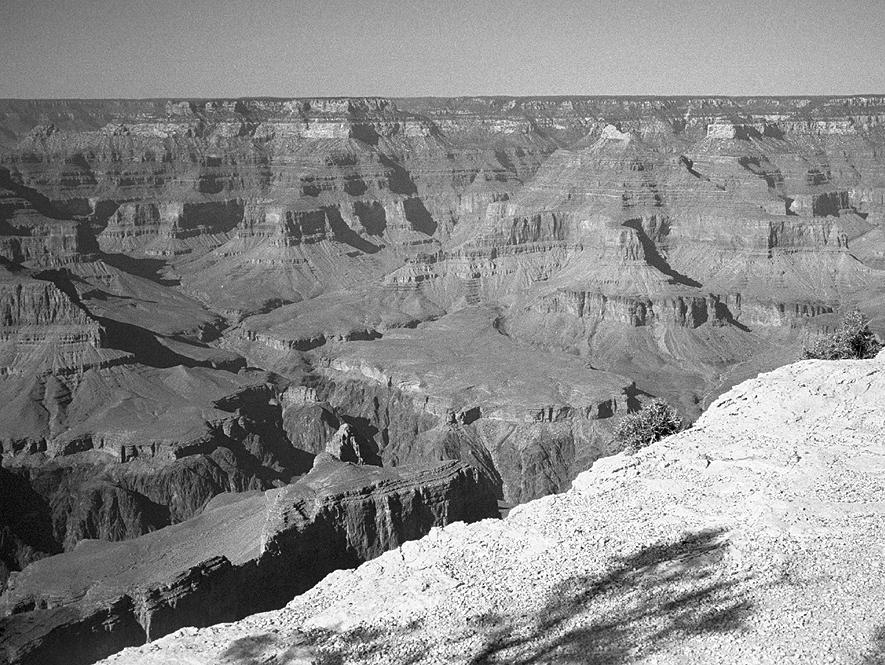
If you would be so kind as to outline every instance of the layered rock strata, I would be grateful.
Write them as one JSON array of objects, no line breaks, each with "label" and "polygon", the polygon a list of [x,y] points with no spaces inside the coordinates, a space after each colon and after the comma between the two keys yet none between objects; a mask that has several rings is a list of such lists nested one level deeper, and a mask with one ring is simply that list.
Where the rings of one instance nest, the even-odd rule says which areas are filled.
[{"label": "layered rock strata", "polygon": [[[668,383],[690,413],[689,395],[699,401],[706,390],[727,388],[715,379],[727,366],[756,361],[758,346],[777,346],[789,329],[861,298],[878,283],[877,259],[865,262],[878,231],[867,210],[851,205],[848,190],[859,179],[880,179],[878,168],[843,168],[847,153],[864,165],[868,144],[855,133],[814,133],[800,126],[781,130],[775,124],[741,122],[719,118],[696,140],[687,130],[664,141],[609,124],[588,136],[587,143],[560,150],[547,159],[531,181],[508,201],[488,205],[484,222],[441,253],[409,263],[385,278],[390,287],[415,290],[449,307],[485,301],[509,304],[506,331],[534,344],[562,348],[592,358],[596,365],[636,377],[641,388],[654,393],[667,393]],[[681,365],[681,371],[663,377],[647,368]],[[858,255],[851,250],[856,240],[865,250]]]},{"label": "layered rock strata", "polygon": [[353,570],[337,572],[281,610],[224,625],[179,631],[145,648],[127,650],[105,663],[170,665],[274,660],[357,663],[653,661],[663,663],[797,662],[874,663],[882,658],[881,544],[885,529],[885,454],[880,396],[885,387],[885,358],[868,361],[803,361],[743,383],[719,398],[691,429],[647,447],[634,456],[618,455],[600,460],[576,480],[571,491],[521,505],[503,520],[445,527]]},{"label": "layered rock strata", "polygon": [[[387,465],[449,457],[472,460],[511,502],[559,490],[601,454],[612,452],[611,423],[650,393],[667,397],[691,419],[729,385],[796,357],[805,328],[830,326],[844,308],[861,306],[881,329],[885,302],[879,279],[885,262],[882,97],[639,98],[283,99],[0,102],[0,254],[9,267],[0,280],[4,313],[0,358],[4,464],[52,507],[52,548],[69,547],[81,537],[126,538],[187,518],[219,491],[268,488],[304,472],[343,423],[351,427],[364,459]],[[33,556],[17,539],[3,565],[16,569]],[[217,404],[212,400],[241,381],[266,384]],[[494,322],[457,311],[482,305],[495,308]],[[560,368],[576,390],[560,390],[548,367]],[[275,372],[261,377],[246,365]]]},{"label": "layered rock strata", "polygon": [[[1,213],[8,228],[22,229],[21,217],[30,219],[28,252],[18,253],[4,244],[0,277],[0,444],[4,468],[0,478],[0,492],[13,510],[1,512],[0,524],[5,539],[0,551],[0,588],[8,574],[38,557],[72,547],[82,538],[126,539],[190,517],[218,492],[270,487],[308,469],[312,455],[291,449],[283,431],[279,407],[272,404],[278,389],[258,372],[238,376],[195,367],[238,369],[246,363],[233,353],[201,347],[196,338],[220,318],[162,284],[110,265],[89,243],[65,243],[66,233],[73,223],[82,232],[82,224],[58,219],[50,205],[31,189],[18,187],[16,197],[7,197]],[[31,497],[23,510],[19,501]]]},{"label": "layered rock strata", "polygon": [[303,379],[312,389],[302,402],[329,404],[343,420],[351,424],[367,449],[374,452],[385,466],[452,458],[470,461],[498,485],[502,500],[517,502],[565,489],[573,477],[596,458],[613,450],[612,424],[639,400],[629,378],[593,369],[570,355],[541,352],[515,342],[496,328],[500,315],[493,309],[479,307],[465,310],[413,328],[390,331],[376,341],[354,342],[317,359],[314,371]]},{"label": "layered rock strata", "polygon": [[496,498],[475,470],[452,461],[429,469],[403,468],[396,472],[344,463],[327,456],[318,459],[311,472],[291,485],[274,490],[216,497],[197,518],[120,544],[85,541],[69,553],[45,559],[12,576],[9,587],[0,599],[5,615],[0,621],[0,647],[7,663],[87,663],[127,646],[153,640],[178,628],[234,620],[251,613],[277,608],[336,568],[351,567],[426,533],[429,529],[455,521],[473,521],[498,514]]},{"label": "layered rock strata", "polygon": [[343,100],[249,100],[201,103],[124,102],[101,109],[75,102],[41,112],[7,101],[3,126],[16,139],[1,160],[15,181],[44,193],[58,211],[88,219],[99,232],[96,240],[104,252],[153,257],[182,266],[184,289],[231,315],[255,310],[254,293],[233,282],[221,291],[217,277],[235,275],[261,283],[264,302],[291,301],[379,276],[399,263],[396,255],[435,250],[461,217],[478,218],[486,202],[507,197],[555,146],[550,140],[515,130],[498,133],[494,147],[480,139],[451,141],[427,118],[398,109],[393,101],[381,99]]},{"label": "layered rock strata", "polygon": [[[128,539],[193,516],[217,493],[269,488],[309,469],[314,455],[292,447],[285,433],[275,387],[261,374],[239,376],[200,368],[157,369],[134,366],[121,366],[69,375],[47,374],[6,379],[1,382],[4,471],[0,484],[25,489],[40,500],[29,507],[37,521],[50,525],[42,539],[51,545],[43,553],[73,548],[81,539],[98,538],[112,540]],[[9,526],[17,536],[26,540],[38,534],[27,523]],[[20,566],[12,556],[4,561],[12,571]]]},{"label": "layered rock strata", "polygon": [[20,377],[37,373],[53,373],[59,376],[77,375],[90,369],[102,369],[130,361],[130,354],[107,348],[103,342],[104,332],[99,322],[52,282],[45,279],[36,279],[32,273],[4,263],[0,268],[0,365],[0,377]]}]

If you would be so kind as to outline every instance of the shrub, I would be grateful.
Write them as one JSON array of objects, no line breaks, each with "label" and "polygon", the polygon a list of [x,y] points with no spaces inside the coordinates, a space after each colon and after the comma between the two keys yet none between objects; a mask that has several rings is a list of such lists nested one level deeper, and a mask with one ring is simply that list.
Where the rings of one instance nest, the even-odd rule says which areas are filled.
[{"label": "shrub", "polygon": [[869,328],[869,320],[861,311],[855,310],[842,317],[838,327],[834,332],[817,336],[811,343],[803,348],[802,358],[831,360],[842,359],[866,359],[874,357],[882,347],[882,343]]},{"label": "shrub", "polygon": [[616,426],[614,432],[617,439],[625,444],[625,448],[633,452],[679,430],[682,425],[682,420],[675,408],[662,399],[656,399],[644,405],[639,411],[625,415]]}]

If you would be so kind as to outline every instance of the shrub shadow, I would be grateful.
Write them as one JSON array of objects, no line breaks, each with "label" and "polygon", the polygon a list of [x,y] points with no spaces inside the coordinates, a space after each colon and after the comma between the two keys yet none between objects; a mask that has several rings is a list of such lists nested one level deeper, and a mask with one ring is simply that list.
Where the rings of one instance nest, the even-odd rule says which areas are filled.
[{"label": "shrub shadow", "polygon": [[885,625],[877,628],[874,633],[871,647],[867,654],[862,658],[860,665],[885,665]]},{"label": "shrub shadow", "polygon": [[524,665],[535,663],[626,663],[657,648],[672,638],[715,632],[738,631],[753,605],[738,590],[744,579],[719,575],[717,569],[727,547],[722,530],[706,530],[689,534],[675,543],[648,547],[633,555],[616,559],[612,568],[602,575],[579,575],[563,581],[550,592],[543,608],[534,619],[530,630],[511,624],[507,617],[497,616],[480,617],[489,626],[486,647],[469,662],[476,664],[503,662]]}]

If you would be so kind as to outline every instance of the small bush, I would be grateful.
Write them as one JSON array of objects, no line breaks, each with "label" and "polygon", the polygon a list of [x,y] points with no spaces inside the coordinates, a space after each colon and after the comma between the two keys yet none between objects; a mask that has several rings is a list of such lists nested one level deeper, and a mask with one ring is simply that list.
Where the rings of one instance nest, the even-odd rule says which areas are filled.
[{"label": "small bush", "polygon": [[679,430],[682,425],[682,420],[675,408],[662,399],[656,399],[644,405],[639,411],[625,415],[617,425],[614,432],[617,439],[623,443],[628,450],[635,451]]},{"label": "small bush", "polygon": [[866,359],[874,357],[882,347],[882,343],[869,328],[869,319],[861,312],[856,310],[851,312],[842,318],[838,328],[830,334],[819,335],[808,345],[803,348],[802,358],[831,360],[844,359]]}]

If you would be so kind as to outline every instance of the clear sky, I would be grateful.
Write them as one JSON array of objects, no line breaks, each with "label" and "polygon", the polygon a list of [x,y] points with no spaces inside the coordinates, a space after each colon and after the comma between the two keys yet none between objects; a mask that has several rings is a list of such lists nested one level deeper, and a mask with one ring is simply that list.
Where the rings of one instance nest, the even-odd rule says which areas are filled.
[{"label": "clear sky", "polygon": [[384,96],[674,94],[832,94],[885,92],[885,0],[378,0],[0,0],[0,97],[192,97],[380,95]]}]

